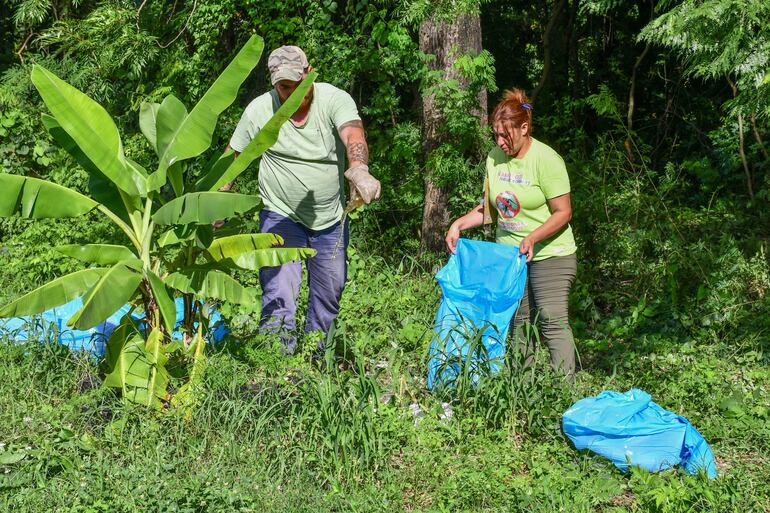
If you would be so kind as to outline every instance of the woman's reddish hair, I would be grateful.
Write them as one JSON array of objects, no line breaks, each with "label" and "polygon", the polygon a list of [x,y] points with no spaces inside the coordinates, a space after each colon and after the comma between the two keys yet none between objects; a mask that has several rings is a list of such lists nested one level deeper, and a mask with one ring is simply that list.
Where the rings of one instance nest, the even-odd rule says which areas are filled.
[{"label": "woman's reddish hair", "polygon": [[531,134],[533,128],[532,123],[532,107],[529,99],[524,91],[520,89],[505,90],[503,98],[498,104],[493,111],[490,117],[490,124],[500,123],[508,129],[520,127],[524,122],[529,124],[528,134]]}]

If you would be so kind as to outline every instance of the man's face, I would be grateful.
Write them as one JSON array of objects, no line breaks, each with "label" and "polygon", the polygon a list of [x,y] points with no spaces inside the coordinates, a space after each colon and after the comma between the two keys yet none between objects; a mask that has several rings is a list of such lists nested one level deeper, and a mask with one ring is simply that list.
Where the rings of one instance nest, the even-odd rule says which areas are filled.
[{"label": "man's face", "polygon": [[[280,80],[273,86],[278,94],[281,103],[284,103],[299,85],[301,81]],[[299,110],[302,110],[308,107],[312,99],[313,88],[311,87],[307,94],[305,96]],[[303,78],[308,74],[304,73]]]}]

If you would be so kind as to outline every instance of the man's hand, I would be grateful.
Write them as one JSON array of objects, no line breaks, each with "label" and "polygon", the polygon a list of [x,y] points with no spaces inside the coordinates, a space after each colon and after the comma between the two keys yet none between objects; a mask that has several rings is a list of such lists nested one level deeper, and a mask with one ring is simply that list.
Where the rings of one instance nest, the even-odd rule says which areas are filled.
[{"label": "man's hand", "polygon": [[359,164],[350,168],[344,173],[345,177],[349,180],[351,188],[351,196],[354,197],[354,193],[358,195],[367,205],[372,201],[380,198],[381,190],[381,183],[369,173],[368,166],[364,164]]},{"label": "man's hand", "polygon": [[374,200],[379,199],[381,192],[381,183],[369,174],[368,161],[368,147],[366,143],[364,130],[362,121],[357,119],[348,122],[339,127],[339,135],[346,147],[350,167],[344,174],[349,181],[351,193],[351,201],[348,205],[354,205],[359,198],[367,204]]}]

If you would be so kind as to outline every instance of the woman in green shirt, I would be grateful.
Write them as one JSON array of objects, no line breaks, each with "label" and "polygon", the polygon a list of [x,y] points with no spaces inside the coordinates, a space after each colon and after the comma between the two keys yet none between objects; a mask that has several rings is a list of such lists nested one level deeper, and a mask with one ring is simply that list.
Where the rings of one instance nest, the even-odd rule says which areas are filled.
[{"label": "woman in green shirt", "polygon": [[550,147],[532,137],[532,108],[526,95],[521,89],[506,91],[490,118],[497,146],[488,154],[484,202],[452,223],[446,236],[447,247],[453,254],[461,231],[496,221],[496,242],[518,246],[521,253],[527,255],[528,277],[525,294],[514,320],[514,338],[519,341],[529,364],[534,354],[534,342],[526,325],[539,321],[542,335],[549,348],[552,366],[573,379],[575,371],[574,340],[568,322],[568,294],[576,274],[576,246],[569,223],[572,215],[569,178],[562,158]]}]

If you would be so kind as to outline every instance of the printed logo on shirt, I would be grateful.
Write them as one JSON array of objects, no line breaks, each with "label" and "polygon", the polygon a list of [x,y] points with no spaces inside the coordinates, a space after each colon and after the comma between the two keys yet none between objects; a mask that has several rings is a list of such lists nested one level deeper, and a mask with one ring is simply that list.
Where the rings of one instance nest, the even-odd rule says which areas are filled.
[{"label": "printed logo on shirt", "polygon": [[524,174],[519,173],[517,174],[512,174],[510,171],[505,170],[498,172],[498,177],[500,181],[507,182],[514,184],[527,185],[531,185],[530,181],[525,179]]},{"label": "printed logo on shirt", "polygon": [[525,230],[528,224],[524,221],[518,221],[508,222],[501,220],[503,219],[498,219],[498,226],[503,229],[510,232],[520,232]]},{"label": "printed logo on shirt", "polygon": [[520,212],[521,208],[520,202],[514,193],[507,191],[497,194],[496,201],[496,206],[502,218],[510,219],[516,216]]}]

